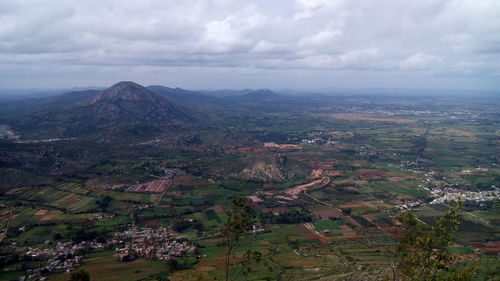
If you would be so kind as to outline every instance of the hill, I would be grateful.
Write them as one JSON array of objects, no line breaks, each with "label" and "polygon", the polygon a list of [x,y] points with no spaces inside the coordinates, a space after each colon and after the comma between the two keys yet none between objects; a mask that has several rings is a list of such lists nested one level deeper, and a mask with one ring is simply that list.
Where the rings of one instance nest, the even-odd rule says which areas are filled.
[{"label": "hill", "polygon": [[263,104],[274,101],[278,101],[283,100],[283,96],[279,95],[268,89],[260,89],[258,90],[247,91],[243,93],[245,94],[234,96],[229,96],[224,98],[225,102],[233,104],[246,104],[244,105],[253,104]]},{"label": "hill", "polygon": [[186,90],[181,88],[173,88],[162,86],[156,85],[152,85],[145,88],[160,95],[168,100],[178,104],[190,107],[201,108],[215,108],[220,101],[218,98],[204,94],[193,91]]},{"label": "hill", "polygon": [[117,83],[109,88],[89,96],[83,95],[85,99],[76,104],[38,111],[21,119],[13,126],[23,134],[32,137],[79,137],[97,134],[108,131],[118,132],[123,129],[133,134],[144,135],[152,134],[159,131],[177,128],[191,127],[198,119],[195,112],[183,106],[171,102],[159,95],[134,82],[127,81]]}]

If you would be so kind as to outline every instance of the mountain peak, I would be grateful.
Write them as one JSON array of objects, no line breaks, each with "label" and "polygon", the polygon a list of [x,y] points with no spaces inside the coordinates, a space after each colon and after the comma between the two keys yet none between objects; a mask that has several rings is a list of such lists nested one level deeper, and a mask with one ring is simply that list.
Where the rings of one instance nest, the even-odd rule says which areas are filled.
[{"label": "mountain peak", "polygon": [[110,89],[113,88],[122,88],[120,89],[129,88],[137,88],[135,89],[145,88],[139,84],[132,81],[120,81],[111,86]]},{"label": "mountain peak", "polygon": [[144,87],[134,82],[130,81],[121,81],[104,90],[88,102],[92,104],[103,102],[109,102],[122,101],[126,100],[131,101],[147,100],[152,101],[158,100],[159,96],[152,92],[148,90]]},{"label": "mountain peak", "polygon": [[272,91],[268,89],[257,89],[259,90],[254,90],[246,94],[246,95],[250,96],[267,97],[274,96],[278,96],[277,94]]}]

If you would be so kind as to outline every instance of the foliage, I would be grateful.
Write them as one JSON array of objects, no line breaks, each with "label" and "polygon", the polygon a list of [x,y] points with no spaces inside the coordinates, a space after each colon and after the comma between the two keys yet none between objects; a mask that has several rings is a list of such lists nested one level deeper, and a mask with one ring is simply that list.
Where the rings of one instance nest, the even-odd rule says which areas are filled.
[{"label": "foliage", "polygon": [[273,213],[263,213],[259,215],[260,221],[264,224],[287,224],[294,223],[309,222],[312,220],[312,216],[310,212],[306,209],[301,209],[299,210],[293,210],[287,211],[278,215],[274,215]]},{"label": "foliage", "polygon": [[88,272],[85,268],[81,267],[80,267],[71,272],[70,278],[69,281],[90,281],[90,276]]},{"label": "foliage", "polygon": [[177,268],[178,270],[178,264],[177,260],[176,260],[172,258],[173,259],[168,259],[166,262],[166,266],[167,272],[172,272],[176,270]]},{"label": "foliage", "polygon": [[197,231],[203,231],[204,228],[202,224],[196,220],[176,220],[173,224],[173,229],[177,232],[182,232],[193,229]]},{"label": "foliage", "polygon": [[108,234],[104,231],[101,232],[88,230],[84,228],[80,228],[76,229],[73,229],[70,234],[71,239],[76,243],[79,243],[83,241],[88,241],[95,240],[102,243],[107,241],[106,240],[106,235]]},{"label": "foliage", "polygon": [[466,266],[457,266],[458,262],[457,257],[450,253],[448,248],[453,242],[453,233],[458,229],[461,204],[450,207],[443,217],[439,218],[433,226],[429,226],[417,219],[414,215],[409,212],[403,212],[396,217],[402,223],[402,232],[399,237],[398,242],[396,256],[398,260],[398,269],[410,280],[434,281],[449,280],[457,281],[460,280],[470,280],[473,272],[472,267]]},{"label": "foliage", "polygon": [[229,280],[229,274],[231,254],[232,254],[239,241],[241,236],[250,229],[255,220],[255,216],[252,209],[248,204],[245,198],[237,198],[234,199],[230,208],[226,212],[227,220],[221,231],[224,236],[225,241],[224,242],[226,248],[225,275],[225,281]]},{"label": "foliage", "polygon": [[109,205],[112,200],[113,199],[109,196],[106,196],[101,199],[103,200],[96,200],[96,206],[97,204],[102,211],[103,211],[107,210],[106,209]]}]

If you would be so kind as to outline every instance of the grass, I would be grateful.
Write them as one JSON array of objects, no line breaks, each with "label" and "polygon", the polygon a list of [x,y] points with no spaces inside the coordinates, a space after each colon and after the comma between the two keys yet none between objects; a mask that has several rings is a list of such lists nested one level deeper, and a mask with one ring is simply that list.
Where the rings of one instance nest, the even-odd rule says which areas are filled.
[{"label": "grass", "polygon": [[315,227],[319,232],[335,230],[340,230],[341,221],[322,220],[318,220],[320,221],[315,221],[313,224]]},{"label": "grass", "polygon": [[[83,263],[82,266],[86,268],[89,272],[91,280],[96,281],[131,281],[140,280],[156,274],[165,273],[165,261],[153,261],[144,259],[140,259],[130,262],[120,262],[113,256],[114,252],[112,251],[107,252],[101,253],[97,256],[92,256],[91,254],[89,261]],[[48,277],[50,281],[65,281],[68,279],[67,275],[61,274],[54,274]]]}]

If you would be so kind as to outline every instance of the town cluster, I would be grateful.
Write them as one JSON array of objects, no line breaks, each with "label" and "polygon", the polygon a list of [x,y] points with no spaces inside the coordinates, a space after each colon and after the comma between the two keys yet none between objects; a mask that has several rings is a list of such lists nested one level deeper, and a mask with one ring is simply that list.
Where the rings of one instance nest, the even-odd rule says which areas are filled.
[{"label": "town cluster", "polygon": [[42,275],[52,272],[68,272],[79,266],[83,262],[82,252],[91,249],[98,249],[103,248],[105,244],[94,241],[83,241],[79,243],[67,242],[57,242],[56,247],[43,249],[37,248],[29,248],[25,254],[27,257],[31,257],[33,259],[48,259],[44,265],[36,269],[27,271],[27,276],[24,277],[25,280],[40,280]]},{"label": "town cluster", "polygon": [[52,248],[30,248],[26,251],[25,256],[35,259],[47,260],[44,265],[34,270],[28,270],[26,275],[23,280],[43,280],[43,275],[53,272],[69,272],[79,266],[83,261],[83,253],[88,250],[115,247],[118,259],[121,261],[129,261],[141,257],[157,260],[167,260],[193,252],[197,247],[185,239],[176,239],[171,236],[171,232],[165,227],[155,229],[153,228],[144,227],[138,229],[132,228],[122,232],[115,233],[112,239],[107,241],[107,243],[101,243],[94,241],[83,241],[79,243],[69,242],[59,242]]},{"label": "town cluster", "polygon": [[119,260],[124,261],[132,260],[138,257],[143,257],[155,260],[167,260],[193,252],[196,248],[196,246],[186,240],[176,239],[171,236],[167,228],[163,227],[155,229],[147,227],[136,229],[130,229],[126,231],[115,233],[114,237],[111,243],[117,245],[116,252],[118,255]]},{"label": "town cluster", "polygon": [[500,188],[495,188],[494,190],[474,192],[472,191],[464,191],[452,188],[447,188],[443,189],[434,189],[430,191],[432,196],[434,197],[434,200],[429,203],[432,204],[439,204],[456,202],[461,201],[466,205],[471,205],[473,204],[480,208],[482,207],[486,207],[489,203],[500,199]]}]

